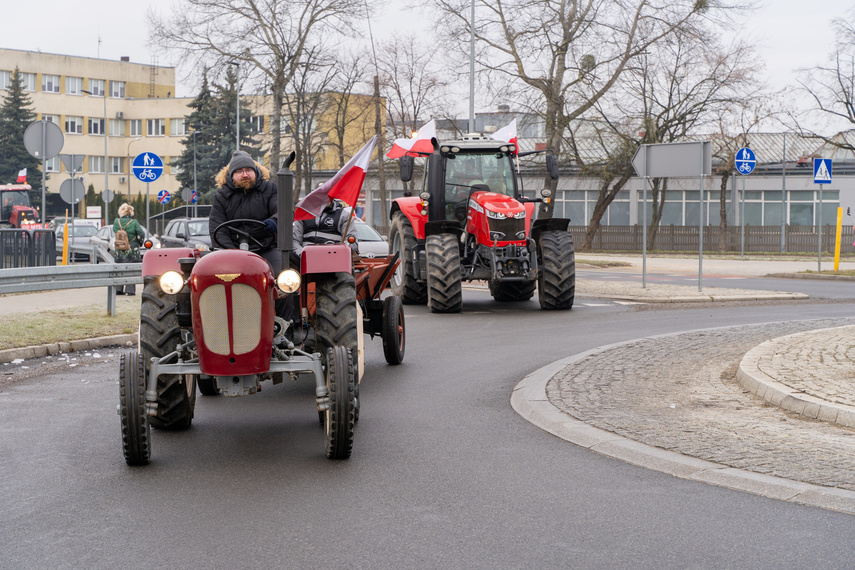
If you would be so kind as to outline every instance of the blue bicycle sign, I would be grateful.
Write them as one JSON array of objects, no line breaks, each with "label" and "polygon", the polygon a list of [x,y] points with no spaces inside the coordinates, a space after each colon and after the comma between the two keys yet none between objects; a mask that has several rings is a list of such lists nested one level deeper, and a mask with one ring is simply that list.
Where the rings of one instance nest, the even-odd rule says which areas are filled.
[{"label": "blue bicycle sign", "polygon": [[755,169],[756,163],[756,155],[750,148],[744,147],[737,151],[735,158],[735,165],[738,172],[744,175],[750,174]]},{"label": "blue bicycle sign", "polygon": [[163,171],[163,162],[159,156],[153,153],[145,152],[136,156],[133,162],[132,167],[134,175],[142,182],[153,182],[159,178]]}]

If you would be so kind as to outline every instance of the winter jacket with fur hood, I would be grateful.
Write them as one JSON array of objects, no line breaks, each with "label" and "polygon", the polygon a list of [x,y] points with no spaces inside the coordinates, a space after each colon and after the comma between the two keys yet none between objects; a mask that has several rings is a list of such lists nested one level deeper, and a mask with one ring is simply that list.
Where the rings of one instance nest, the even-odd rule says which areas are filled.
[{"label": "winter jacket with fur hood", "polygon": [[[270,180],[269,170],[255,161],[256,177],[255,186],[249,190],[236,188],[226,166],[216,176],[215,180],[219,190],[215,196],[209,216],[209,225],[213,244],[217,243],[213,239],[214,230],[221,224],[227,221],[237,219],[252,219],[260,221],[272,218],[278,222],[277,184]],[[246,225],[244,229],[260,240],[269,239],[270,235],[261,225]],[[228,248],[236,248],[239,246],[233,242],[227,232],[221,231],[217,237],[219,242]],[[271,249],[277,244],[274,239]]]}]

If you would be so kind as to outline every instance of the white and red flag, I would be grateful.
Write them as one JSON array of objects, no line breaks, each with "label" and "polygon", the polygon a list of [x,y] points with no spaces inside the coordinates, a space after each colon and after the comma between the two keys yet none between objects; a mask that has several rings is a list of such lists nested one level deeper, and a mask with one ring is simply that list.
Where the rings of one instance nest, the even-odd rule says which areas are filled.
[{"label": "white and red flag", "polygon": [[26,183],[27,172],[27,168],[24,168],[19,171],[17,178],[17,183]]},{"label": "white and red flag", "polygon": [[318,187],[297,203],[294,221],[312,219],[319,216],[332,199],[340,199],[353,208],[358,199],[376,142],[376,134],[329,180]]},{"label": "white and red flag", "polygon": [[429,154],[433,152],[433,146],[431,139],[436,138],[436,131],[435,120],[432,120],[423,126],[409,139],[396,139],[391,149],[387,154],[387,158],[394,159],[399,158],[405,155],[418,156],[418,153],[425,153]]},{"label": "white and red flag", "polygon": [[516,119],[513,119],[510,124],[498,130],[491,135],[491,138],[509,143],[515,146],[514,154],[519,154],[519,145],[517,139]]}]

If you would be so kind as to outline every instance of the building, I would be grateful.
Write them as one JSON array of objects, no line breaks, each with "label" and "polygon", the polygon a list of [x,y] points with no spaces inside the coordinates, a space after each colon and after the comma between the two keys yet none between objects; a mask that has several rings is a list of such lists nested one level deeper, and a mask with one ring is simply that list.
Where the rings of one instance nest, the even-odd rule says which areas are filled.
[{"label": "building", "polygon": [[[83,155],[82,171],[74,175],[82,178],[86,189],[91,184],[99,194],[107,187],[116,194],[125,196],[149,193],[152,199],[163,189],[174,195],[181,191],[171,163],[185,148],[182,142],[191,133],[185,117],[192,111],[188,106],[193,97],[175,97],[175,68],[150,64],[131,63],[125,56],[118,61],[0,48],[0,91],[8,87],[14,69],[18,68],[39,120],[44,118],[60,126],[64,134],[63,155]],[[344,146],[345,161],[374,133],[374,97],[366,95],[352,95],[350,113],[357,114],[356,119],[346,121],[342,137],[334,135],[335,107],[342,94],[325,94],[327,104],[320,107],[319,115],[311,119],[313,134],[313,169],[335,169],[340,161],[337,146]],[[241,107],[251,110],[253,131],[260,136],[261,146],[265,153],[270,147],[270,117],[272,110],[271,97],[259,95],[241,95]],[[132,168],[133,158],[142,153],[154,153],[164,161],[163,173],[155,182],[145,183],[133,176]],[[58,156],[46,161],[47,191],[56,195],[62,182],[71,176]],[[282,150],[294,148],[289,140],[290,122],[283,116]],[[255,158],[266,165],[267,156]]]}]

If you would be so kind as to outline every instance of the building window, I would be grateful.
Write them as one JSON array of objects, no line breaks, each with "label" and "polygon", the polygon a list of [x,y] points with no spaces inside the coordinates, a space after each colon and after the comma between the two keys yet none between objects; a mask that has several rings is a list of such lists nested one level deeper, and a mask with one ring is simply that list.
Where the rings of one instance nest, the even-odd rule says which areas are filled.
[{"label": "building window", "polygon": [[129,120],[130,127],[130,131],[129,135],[133,137],[142,136],[142,130],[141,125],[142,121],[141,119]]},{"label": "building window", "polygon": [[0,70],[0,89],[8,89],[11,83],[11,71]]},{"label": "building window", "polygon": [[53,158],[45,160],[45,172],[60,172],[60,157],[58,156],[53,157]]},{"label": "building window", "polygon": [[147,132],[148,136],[165,136],[165,119],[147,119]]},{"label": "building window", "polygon": [[112,174],[121,174],[125,172],[125,165],[126,157],[109,157],[109,163],[110,170],[108,171]]},{"label": "building window", "polygon": [[104,118],[88,118],[88,131],[90,135],[104,135],[105,131]]},{"label": "building window", "polygon": [[171,136],[181,136],[185,135],[189,133],[188,122],[186,118],[171,118],[170,121],[170,132]]},{"label": "building window", "polygon": [[105,165],[104,156],[89,156],[89,166],[88,173],[104,173]]},{"label": "building window", "polygon": [[42,118],[49,122],[59,125],[60,123],[60,115],[52,114],[42,114]]},{"label": "building window", "polygon": [[109,119],[109,129],[108,134],[111,136],[125,136],[125,121],[120,119]]},{"label": "building window", "polygon": [[264,133],[264,116],[252,116],[249,120],[251,127],[251,132],[255,134]]},{"label": "building window", "polygon": [[24,91],[35,92],[36,90],[36,73],[26,73],[22,72],[19,73],[23,87]]},{"label": "building window", "polygon": [[56,75],[42,74],[42,91],[48,93],[60,93],[60,76]]},{"label": "building window", "polygon": [[112,80],[110,82],[110,98],[125,98],[125,82]]},{"label": "building window", "polygon": [[105,92],[105,80],[99,79],[91,79],[90,77],[89,82],[89,90],[93,96],[104,96]]},{"label": "building window", "polygon": [[180,156],[173,156],[169,158],[170,170],[171,174],[176,175],[181,174],[184,170],[179,166]]},{"label": "building window", "polygon": [[71,77],[67,76],[65,82],[66,80],[66,94],[78,95],[82,94],[83,78],[79,77]]},{"label": "building window", "polygon": [[66,116],[65,125],[65,132],[72,134],[82,134],[83,130],[83,117],[77,116]]}]

